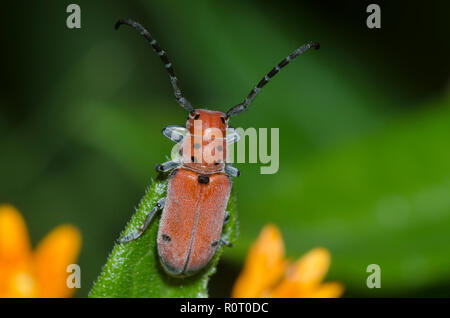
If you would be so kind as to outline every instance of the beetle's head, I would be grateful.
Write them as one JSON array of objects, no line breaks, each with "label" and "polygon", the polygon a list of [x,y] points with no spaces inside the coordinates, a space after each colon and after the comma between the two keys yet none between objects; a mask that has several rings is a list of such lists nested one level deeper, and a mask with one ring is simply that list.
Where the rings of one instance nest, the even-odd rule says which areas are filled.
[{"label": "beetle's head", "polygon": [[201,126],[202,130],[204,131],[209,128],[213,128],[221,130],[223,132],[223,136],[225,137],[226,129],[228,125],[228,119],[226,115],[222,112],[203,109],[197,109],[190,113],[186,125],[187,129],[189,129],[190,133],[194,135],[194,127],[196,123]]}]

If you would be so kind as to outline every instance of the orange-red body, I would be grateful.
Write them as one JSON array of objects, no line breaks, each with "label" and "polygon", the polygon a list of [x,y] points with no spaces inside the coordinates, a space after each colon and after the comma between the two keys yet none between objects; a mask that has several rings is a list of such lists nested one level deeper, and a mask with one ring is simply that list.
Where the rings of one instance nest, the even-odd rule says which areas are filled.
[{"label": "orange-red body", "polygon": [[[226,115],[220,112],[204,110],[196,110],[188,119],[186,127],[194,136],[194,121],[201,121],[202,133],[201,137],[205,137],[208,128],[218,128],[222,133],[223,139],[211,138],[186,138],[183,142],[183,149],[190,148],[192,154],[197,153],[197,158],[184,163],[171,173],[168,184],[166,200],[159,226],[157,242],[159,255],[164,268],[168,273],[178,276],[186,276],[191,275],[203,268],[211,259],[219,246],[226,209],[231,190],[231,180],[224,172],[224,163],[226,156],[226,145],[225,140],[227,121]],[[203,148],[213,145],[216,151],[222,154],[217,161],[209,163],[204,160],[200,160],[201,156],[195,150],[199,149],[198,144],[195,148],[193,144],[201,142]]]}]

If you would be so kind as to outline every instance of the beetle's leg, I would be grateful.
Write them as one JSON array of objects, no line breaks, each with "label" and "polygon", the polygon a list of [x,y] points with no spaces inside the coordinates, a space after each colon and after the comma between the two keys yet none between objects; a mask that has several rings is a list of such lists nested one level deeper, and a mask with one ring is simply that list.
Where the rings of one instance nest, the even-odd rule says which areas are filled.
[{"label": "beetle's leg", "polygon": [[[222,236],[218,242],[218,246],[219,248],[225,245],[225,246],[230,247],[232,246],[232,243],[225,239],[223,235]],[[230,217],[230,213],[227,211],[225,211],[224,219],[223,224],[223,228],[229,221]]]},{"label": "beetle's leg", "polygon": [[119,239],[119,243],[126,243],[130,241],[134,240],[140,237],[148,227],[153,217],[158,210],[162,210],[164,206],[165,202],[165,198],[162,198],[157,202],[155,206],[149,213],[146,217],[143,224],[139,227],[137,231],[131,233]]},{"label": "beetle's leg", "polygon": [[235,167],[230,164],[226,164],[225,167],[225,172],[228,176],[235,177],[239,177],[240,175],[240,171]]},{"label": "beetle's leg", "polygon": [[224,226],[229,222],[230,216],[229,212],[227,211],[225,211],[225,213],[223,225]]},{"label": "beetle's leg", "polygon": [[226,136],[225,140],[228,145],[238,142],[240,140],[240,136],[238,131],[235,129],[231,127],[228,127],[227,129]]},{"label": "beetle's leg", "polygon": [[219,247],[225,246],[224,245],[228,247],[232,247],[233,245],[233,244],[229,242],[229,241],[222,237],[219,242]]},{"label": "beetle's leg", "polygon": [[162,130],[163,135],[170,139],[176,143],[180,143],[187,134],[188,134],[189,130],[183,126],[171,125],[166,127]]},{"label": "beetle's leg", "polygon": [[180,163],[175,161],[168,161],[161,164],[159,164],[156,166],[156,170],[159,172],[166,172],[175,168],[179,167],[180,165]]}]

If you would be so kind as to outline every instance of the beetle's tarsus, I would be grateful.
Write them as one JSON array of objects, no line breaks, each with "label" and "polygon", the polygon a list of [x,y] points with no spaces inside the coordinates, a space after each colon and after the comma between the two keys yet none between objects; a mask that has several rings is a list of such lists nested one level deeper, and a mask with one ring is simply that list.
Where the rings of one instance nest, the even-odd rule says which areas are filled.
[{"label": "beetle's tarsus", "polygon": [[143,231],[144,230],[140,229],[135,232],[129,233],[131,234],[126,235],[118,240],[118,243],[127,243],[134,240],[138,238],[142,235]]},{"label": "beetle's tarsus", "polygon": [[146,217],[143,224],[138,228],[138,230],[127,235],[126,235],[118,240],[119,243],[127,243],[140,237],[145,231],[148,227],[156,212],[163,209],[165,202],[165,198],[162,198],[156,203],[154,207],[149,213]]},{"label": "beetle's tarsus", "polygon": [[234,177],[238,177],[240,176],[240,172],[237,168],[230,164],[226,164],[225,167],[225,173],[229,176]]},{"label": "beetle's tarsus", "polygon": [[163,135],[165,136],[171,140],[176,143],[181,143],[186,135],[190,132],[189,131],[188,129],[182,126],[174,125],[170,125],[165,127],[162,131]]},{"label": "beetle's tarsus", "polygon": [[225,213],[223,225],[224,226],[229,222],[230,218],[230,213],[227,211],[225,211]]},{"label": "beetle's tarsus", "polygon": [[230,247],[231,247],[234,245],[227,240],[223,238],[221,238],[219,242],[219,247],[225,246]]},{"label": "beetle's tarsus", "polygon": [[166,172],[176,168],[180,166],[181,165],[177,162],[173,161],[168,161],[161,164],[156,165],[156,171],[161,172]]}]

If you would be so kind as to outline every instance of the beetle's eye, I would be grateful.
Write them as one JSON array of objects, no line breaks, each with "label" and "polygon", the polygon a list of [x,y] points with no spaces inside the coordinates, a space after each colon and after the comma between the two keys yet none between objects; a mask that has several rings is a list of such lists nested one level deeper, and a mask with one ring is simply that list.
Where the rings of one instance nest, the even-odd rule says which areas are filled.
[{"label": "beetle's eye", "polygon": [[189,113],[188,119],[192,119],[197,120],[199,118],[200,114],[199,114],[195,111],[193,111]]}]

